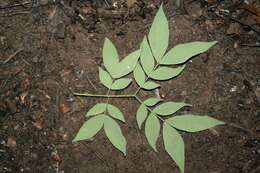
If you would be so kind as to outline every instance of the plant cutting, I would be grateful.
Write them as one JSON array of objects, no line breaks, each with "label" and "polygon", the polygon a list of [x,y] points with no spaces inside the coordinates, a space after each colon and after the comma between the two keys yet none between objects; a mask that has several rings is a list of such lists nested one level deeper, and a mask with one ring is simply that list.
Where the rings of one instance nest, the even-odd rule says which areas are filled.
[{"label": "plant cutting", "polygon": [[[180,75],[191,58],[206,51],[217,43],[216,41],[206,42],[197,41],[183,44],[179,44],[172,48],[167,53],[169,38],[169,28],[167,19],[163,10],[162,4],[154,19],[148,35],[144,37],[139,49],[131,53],[121,60],[113,43],[107,37],[105,40],[102,53],[104,67],[99,67],[99,77],[100,81],[107,89],[106,94],[78,93],[73,94],[77,96],[96,97],[106,98],[106,102],[102,103],[98,103],[91,108],[86,114],[87,121],[82,125],[73,141],[75,142],[92,138],[103,128],[107,137],[114,147],[121,151],[125,155],[127,154],[126,147],[127,143],[119,124],[125,122],[124,116],[121,110],[115,106],[109,103],[110,99],[125,98],[132,98],[137,100],[140,104],[136,114],[136,121],[139,129],[144,128],[146,138],[149,144],[155,152],[158,152],[156,145],[160,132],[163,136],[164,148],[177,165],[181,173],[184,173],[185,153],[184,141],[179,131],[194,133],[208,129],[218,125],[224,124],[224,122],[205,115],[198,115],[188,114],[180,115],[176,112],[182,108],[192,106],[183,102],[176,102],[170,101],[166,102],[162,99],[157,97],[153,97],[141,100],[139,96],[140,90],[146,90],[150,91],[161,87],[157,81],[163,81],[172,79]],[[128,94],[110,94],[111,91],[116,91],[125,89],[134,82],[139,86],[134,93]]]}]

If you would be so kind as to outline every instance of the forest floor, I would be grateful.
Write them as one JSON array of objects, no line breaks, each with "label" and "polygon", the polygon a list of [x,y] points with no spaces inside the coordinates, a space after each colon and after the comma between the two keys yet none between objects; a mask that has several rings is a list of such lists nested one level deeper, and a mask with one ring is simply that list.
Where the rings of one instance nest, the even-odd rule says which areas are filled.
[{"label": "forest floor", "polygon": [[[138,107],[138,102],[128,99],[110,100],[113,104],[118,105],[125,115],[126,123],[120,125],[127,140],[127,153],[126,157],[112,146],[102,131],[91,141],[84,141],[76,143],[71,142],[85,120],[84,116],[87,110],[103,99],[74,97],[73,92],[90,92],[104,95],[106,91],[98,79],[98,66],[102,64],[102,49],[105,37],[112,40],[122,57],[137,49],[143,38],[148,32],[156,12],[161,4],[159,0],[144,1],[140,0],[101,0],[94,1],[86,0],[73,1],[49,0],[28,1],[24,0],[0,0],[0,173],[101,173],[105,172],[118,173],[161,173],[178,172],[177,167],[164,150],[161,135],[158,141],[158,153],[154,152],[147,142],[143,130],[139,132],[135,118],[135,113]],[[178,78],[163,83],[159,93],[167,100],[182,101],[193,105],[192,109],[183,111],[190,111],[195,114],[209,115],[226,122],[227,125],[217,127],[213,129],[194,134],[182,133],[185,143],[186,155],[186,163],[185,168],[187,173],[260,173],[260,167],[260,5],[258,0],[248,0],[246,4],[239,0],[190,0],[186,1],[164,0],[164,7],[170,26],[170,47],[180,43],[195,41],[208,41],[217,40],[218,44],[207,52],[193,59],[189,62],[185,71]],[[134,92],[134,87],[129,87],[126,92],[130,93]],[[145,97],[147,93],[140,93]]]}]

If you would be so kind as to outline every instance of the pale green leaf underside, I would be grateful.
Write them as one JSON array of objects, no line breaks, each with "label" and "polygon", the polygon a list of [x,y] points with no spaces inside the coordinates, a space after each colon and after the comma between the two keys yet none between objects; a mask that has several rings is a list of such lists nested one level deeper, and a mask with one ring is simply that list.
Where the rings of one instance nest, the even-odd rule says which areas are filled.
[{"label": "pale green leaf underside", "polygon": [[186,106],[190,106],[191,105],[181,102],[165,102],[167,103],[163,103],[157,106],[153,111],[157,114],[158,114],[162,116],[166,116],[172,114],[176,112],[180,109]]},{"label": "pale green leaf underside", "polygon": [[87,112],[86,117],[87,117],[103,113],[104,111],[105,113],[106,107],[106,103],[99,103],[94,106]]},{"label": "pale green leaf underside", "polygon": [[112,84],[113,81],[111,77],[108,72],[107,72],[100,67],[99,68],[99,78],[101,82],[105,87],[110,88]]},{"label": "pale green leaf underside", "polygon": [[119,62],[119,57],[116,49],[113,43],[107,38],[106,37],[104,44],[102,52],[103,59],[104,65],[107,70],[111,75],[113,78],[116,75],[117,71],[117,66]]},{"label": "pale green leaf underside", "polygon": [[150,46],[152,50],[153,54],[157,61],[158,62],[159,62],[165,53],[167,49],[168,45],[169,35],[169,29],[168,22],[163,10],[162,5],[161,5],[155,17],[149,32],[148,38],[149,40]]},{"label": "pale green leaf underside", "polygon": [[161,101],[163,100],[156,97],[152,97],[154,98],[149,98],[144,101],[144,104],[148,106],[153,106],[157,104]]},{"label": "pale green leaf underside", "polygon": [[173,68],[167,67],[160,67],[156,69],[156,70],[152,72],[150,76],[152,79],[159,80],[166,80],[170,79],[174,77],[176,77],[184,70],[185,66],[186,65],[184,65],[177,67]]},{"label": "pale green leaf underside", "polygon": [[105,133],[108,138],[113,145],[115,147],[119,150],[125,155],[126,155],[126,140],[122,133],[120,126],[118,125],[116,121],[111,118],[107,116],[106,116],[104,120],[104,127]]},{"label": "pale green leaf underside", "polygon": [[145,82],[141,88],[148,90],[152,90],[157,88],[161,86],[160,85],[152,81],[148,81],[146,82]]},{"label": "pale green leaf underside", "polygon": [[222,125],[226,123],[223,122],[208,116],[201,116],[186,114],[188,115],[175,116],[166,120],[166,122],[170,124],[172,126],[180,130],[186,131],[189,132],[197,132],[205,130],[213,127],[218,125]]},{"label": "pale green leaf underside", "polygon": [[108,104],[107,106],[107,110],[110,116],[123,122],[125,122],[124,116],[122,112],[116,107],[114,105]]},{"label": "pale green leaf underside", "polygon": [[141,64],[146,74],[149,75],[152,71],[154,67],[155,63],[154,61],[155,61],[149,45],[147,39],[146,35],[142,43],[141,48],[141,53],[140,58]]},{"label": "pale green leaf underside", "polygon": [[164,123],[163,126],[163,135],[164,145],[165,149],[170,156],[175,162],[178,166],[181,172],[182,173],[184,173],[185,154],[184,142],[178,131],[166,123]]},{"label": "pale green leaf underside", "polygon": [[202,53],[206,51],[210,48],[217,43],[217,41],[207,42],[201,42],[195,41],[197,42],[192,42],[178,45],[173,48],[168,52],[166,54],[163,58],[160,64],[168,65],[181,64],[185,62],[191,58],[192,57]]},{"label": "pale green leaf underside", "polygon": [[143,104],[141,104],[137,111],[136,116],[136,118],[139,129],[141,129],[141,127],[143,123],[147,117],[148,113],[148,111],[145,105]]},{"label": "pale green leaf underside", "polygon": [[129,85],[132,81],[132,79],[128,78],[123,78],[115,80],[111,87],[111,90],[120,90],[126,88],[128,85],[129,87]]},{"label": "pale green leaf underside", "polygon": [[139,86],[142,86],[144,84],[145,80],[145,74],[140,64],[138,62],[134,70],[134,71],[133,75],[134,73],[134,78],[136,82]]},{"label": "pale green leaf underside", "polygon": [[148,141],[148,142],[155,151],[157,152],[156,143],[159,136],[160,130],[160,123],[158,118],[155,113],[150,113],[146,121],[145,126],[145,135]]},{"label": "pale green leaf underside", "polygon": [[137,50],[131,53],[127,56],[121,61],[120,62],[117,66],[116,69],[117,71],[115,75],[114,76],[115,78],[119,78],[128,74],[132,72],[134,69],[140,56],[140,50]]},{"label": "pale green leaf underside", "polygon": [[95,136],[100,130],[103,126],[104,118],[106,115],[98,115],[88,120],[83,124],[73,141],[77,141],[89,139]]}]

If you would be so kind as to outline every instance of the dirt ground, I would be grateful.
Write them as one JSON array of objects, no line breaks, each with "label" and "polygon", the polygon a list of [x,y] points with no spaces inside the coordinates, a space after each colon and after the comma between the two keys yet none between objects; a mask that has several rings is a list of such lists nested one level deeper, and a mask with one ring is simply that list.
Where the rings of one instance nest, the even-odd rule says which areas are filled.
[{"label": "dirt ground", "polygon": [[[70,1],[36,0],[31,1],[21,0],[0,0],[0,173],[101,173],[105,172],[118,173],[161,173],[178,172],[177,167],[164,150],[161,135],[158,144],[158,153],[154,152],[147,142],[143,130],[139,132],[135,118],[135,113],[139,103],[131,99],[110,100],[113,104],[118,105],[124,113],[127,123],[120,125],[128,142],[126,158],[112,146],[102,131],[91,141],[85,141],[74,144],[71,141],[84,121],[84,115],[89,108],[103,99],[86,98],[73,96],[73,92],[80,92],[105,93],[106,91],[98,79],[98,67],[102,62],[101,51],[105,37],[110,38],[115,44],[122,58],[138,48],[144,35],[148,33],[154,16],[161,2],[157,0],[144,1],[140,0],[99,0],[95,1],[87,0]],[[260,173],[260,167],[260,15],[259,0],[248,0],[245,6],[241,0],[191,0],[187,1],[165,0],[164,4],[170,27],[170,48],[179,43],[198,40],[203,41],[218,40],[218,44],[208,52],[193,59],[180,77],[163,83],[160,92],[166,100],[179,101],[184,101],[193,105],[192,110],[183,110],[180,114],[189,111],[195,114],[205,114],[227,122],[226,126],[220,126],[210,130],[194,134],[182,133],[186,146],[186,173]],[[134,92],[134,86],[123,92],[130,93]],[[144,97],[148,93],[141,93]]]}]

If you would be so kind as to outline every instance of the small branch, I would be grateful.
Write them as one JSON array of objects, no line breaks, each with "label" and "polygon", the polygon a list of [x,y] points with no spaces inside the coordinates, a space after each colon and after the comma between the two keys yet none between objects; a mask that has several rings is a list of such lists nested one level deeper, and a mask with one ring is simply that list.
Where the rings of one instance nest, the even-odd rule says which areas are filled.
[{"label": "small branch", "polygon": [[110,98],[108,97],[113,98],[131,98],[129,97],[135,98],[135,95],[107,95],[97,94],[83,93],[73,93],[74,96],[78,96],[93,97],[97,97]]}]

